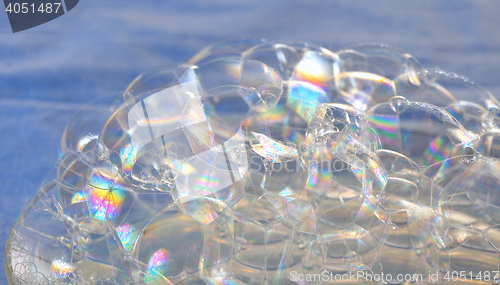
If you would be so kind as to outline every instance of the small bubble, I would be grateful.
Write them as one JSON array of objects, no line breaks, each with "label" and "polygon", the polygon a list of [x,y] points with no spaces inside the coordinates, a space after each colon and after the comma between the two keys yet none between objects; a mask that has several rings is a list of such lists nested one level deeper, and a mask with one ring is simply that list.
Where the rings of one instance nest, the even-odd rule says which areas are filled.
[{"label": "small bubble", "polygon": [[422,248],[416,248],[415,252],[416,252],[417,255],[421,255],[423,251]]},{"label": "small bubble", "polygon": [[500,113],[500,109],[496,104],[492,106],[491,105],[489,109],[488,110],[489,114],[495,117],[499,115]]},{"label": "small bubble", "polygon": [[463,154],[467,156],[473,156],[474,154],[475,153],[473,148],[469,146],[465,146],[463,150]]},{"label": "small bubble", "polygon": [[354,251],[349,251],[349,252],[345,254],[344,259],[347,261],[355,261],[357,258],[357,253]]},{"label": "small bubble", "polygon": [[401,113],[405,109],[408,104],[408,100],[404,97],[400,96],[395,96],[390,99],[389,103],[392,110],[397,113]]}]

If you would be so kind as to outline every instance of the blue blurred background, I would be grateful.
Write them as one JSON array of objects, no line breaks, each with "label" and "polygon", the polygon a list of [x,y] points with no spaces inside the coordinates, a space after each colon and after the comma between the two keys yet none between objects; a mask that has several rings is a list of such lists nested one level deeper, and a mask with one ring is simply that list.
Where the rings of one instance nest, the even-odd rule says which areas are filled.
[{"label": "blue blurred background", "polygon": [[[500,16],[500,1],[462,1],[458,0],[410,1],[296,1],[284,0],[262,1],[140,1],[124,0],[118,1],[82,0],[71,12],[48,23],[16,34],[12,33],[6,13],[0,11],[0,243],[4,249],[8,234],[15,220],[57,161],[60,141],[65,125],[80,107],[97,96],[110,95],[119,98],[129,83],[142,71],[162,64],[186,62],[190,57],[207,45],[230,38],[260,38],[307,41],[325,46],[334,51],[354,44],[376,42],[385,43],[401,49],[415,56],[426,67],[437,67],[466,76],[490,90],[496,97],[500,99]],[[7,284],[1,258],[0,284]]]}]

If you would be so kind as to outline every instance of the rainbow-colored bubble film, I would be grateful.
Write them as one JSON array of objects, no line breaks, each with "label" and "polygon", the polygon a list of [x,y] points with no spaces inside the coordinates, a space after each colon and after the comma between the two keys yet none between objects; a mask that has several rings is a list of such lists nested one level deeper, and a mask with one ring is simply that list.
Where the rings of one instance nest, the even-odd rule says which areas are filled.
[{"label": "rainbow-colored bubble film", "polygon": [[122,185],[116,182],[115,182],[101,174],[96,173],[91,176],[87,185],[83,191],[88,198],[87,200],[92,218],[103,220],[107,220],[108,218],[112,221],[116,221],[122,210],[123,202],[126,195],[126,191],[122,189]]},{"label": "rainbow-colored bubble film", "polygon": [[154,282],[157,278],[161,278],[161,273],[166,270],[167,264],[169,261],[169,254],[167,250],[165,249],[160,249],[153,253],[153,254],[149,260],[148,264],[147,265],[145,282]]},{"label": "rainbow-colored bubble film", "polygon": [[134,143],[129,143],[121,150],[120,155],[122,161],[124,173],[130,174],[131,169],[132,167],[135,163],[137,159],[137,155],[141,147]]},{"label": "rainbow-colored bubble film", "polygon": [[76,193],[72,196],[71,203],[77,203],[82,202],[87,200],[86,194],[82,191],[80,191]]},{"label": "rainbow-colored bubble film", "polygon": [[67,277],[72,273],[75,268],[71,263],[65,262],[58,260],[54,260],[51,265],[53,277],[60,278]]},{"label": "rainbow-colored bubble film", "polygon": [[[294,284],[456,284],[498,284],[500,264],[500,153],[499,103],[491,93],[466,78],[447,72],[425,68],[410,54],[382,45],[360,45],[333,52],[323,47],[307,43],[259,40],[234,40],[207,47],[194,56],[187,64],[162,66],[142,73],[126,89],[123,102],[107,119],[91,128],[89,108],[82,110],[68,126],[63,137],[60,162],[54,175],[46,180],[13,227],[6,248],[6,269],[10,284],[239,284],[277,285]],[[341,277],[348,272],[373,279],[345,280]],[[391,279],[401,274],[419,279],[401,282]]]},{"label": "rainbow-colored bubble film", "polygon": [[117,227],[116,230],[123,246],[127,251],[131,251],[132,250],[134,246],[134,242],[136,241],[138,233],[135,227],[128,223],[126,223]]}]

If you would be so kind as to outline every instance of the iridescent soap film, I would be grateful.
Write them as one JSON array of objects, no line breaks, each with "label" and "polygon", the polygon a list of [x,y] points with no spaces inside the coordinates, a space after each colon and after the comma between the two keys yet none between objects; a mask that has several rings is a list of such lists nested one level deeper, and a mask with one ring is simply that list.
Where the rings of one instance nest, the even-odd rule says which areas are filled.
[{"label": "iridescent soap film", "polygon": [[[309,43],[257,40],[232,40],[205,48],[185,64],[158,67],[140,74],[126,90],[119,106],[98,114],[89,107],[78,112],[68,125],[63,136],[60,163],[25,209],[12,229],[6,248],[6,273],[10,284],[390,284],[418,284],[459,282],[498,284],[500,237],[500,132],[498,127],[500,108],[494,96],[470,80],[452,73],[426,69],[410,54],[382,45],[358,45],[335,52]],[[343,274],[349,272],[358,278],[346,280]],[[408,280],[396,280],[401,273]]]}]

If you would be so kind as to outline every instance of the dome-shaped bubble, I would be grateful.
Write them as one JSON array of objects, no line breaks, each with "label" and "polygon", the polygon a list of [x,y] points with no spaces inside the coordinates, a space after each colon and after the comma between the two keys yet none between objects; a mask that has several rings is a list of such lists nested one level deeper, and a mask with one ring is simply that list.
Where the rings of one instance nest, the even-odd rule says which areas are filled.
[{"label": "dome-shaped bubble", "polygon": [[[220,275],[214,277],[235,278],[231,271],[231,261],[229,257],[232,251],[234,236],[234,221],[225,214],[223,209],[217,216],[214,211],[212,217],[217,219],[205,227],[200,226],[198,221],[187,215],[176,205],[172,205],[154,217],[138,238],[137,245],[137,259],[142,272],[140,277],[145,284],[178,284],[185,278],[200,270],[203,274],[190,282],[201,282],[200,278],[208,278],[212,277],[210,273],[214,271]],[[177,245],[186,244],[188,249]],[[160,235],[163,239],[157,239]]]},{"label": "dome-shaped bubble", "polygon": [[282,93],[283,85],[281,78],[276,71],[262,63],[257,61],[245,59],[231,58],[226,58],[222,59],[217,59],[195,68],[186,77],[181,79],[182,82],[195,82],[203,103],[204,108],[208,119],[216,136],[220,135],[224,138],[225,129],[233,129],[235,133],[240,128],[243,121],[273,109],[276,105]]},{"label": "dome-shaped bubble", "polygon": [[264,93],[266,91],[278,97],[280,95],[282,87],[282,81],[278,73],[274,70],[261,62],[253,60],[237,58],[224,58],[220,59],[216,59],[198,67],[194,67],[192,72],[186,74],[180,81],[184,83],[194,80],[198,85],[200,91],[208,91],[218,87],[231,86],[241,86],[255,89],[260,92]]},{"label": "dome-shaped bubble", "polygon": [[445,159],[449,157],[451,152],[452,147],[458,144],[468,144],[472,139],[469,134],[456,119],[442,109],[432,105],[418,102],[405,101],[405,108],[395,108],[393,102],[377,105],[369,109],[367,113],[369,124],[377,133],[382,144],[382,148],[392,150],[400,153],[406,156],[422,166],[428,166]]},{"label": "dome-shaped bubble", "polygon": [[417,73],[423,69],[420,63],[411,55],[402,51],[387,45],[374,43],[375,44],[366,44],[358,45],[346,48],[339,51],[337,53],[342,62],[341,72],[351,72],[355,71],[376,74],[389,79],[394,79],[402,74],[406,74],[407,78],[415,84],[419,84],[420,80],[416,76]]},{"label": "dome-shaped bubble", "polygon": [[125,100],[129,100],[134,103],[134,99],[142,95],[149,95],[180,83],[179,78],[189,76],[185,74],[190,72],[192,68],[192,65],[186,64],[172,64],[168,65],[157,67],[144,72],[135,78],[125,91],[123,95]]},{"label": "dome-shaped bubble", "polygon": [[436,70],[422,70],[416,74],[422,83],[417,85],[407,79],[409,77],[402,75],[394,80],[397,91],[397,95],[402,96],[411,101],[417,101],[432,104],[443,108],[453,116],[473,135],[477,135],[496,126],[497,114],[499,109],[497,100],[489,92],[479,85],[464,77],[453,73]]},{"label": "dome-shaped bubble", "polygon": [[397,91],[396,86],[393,80],[399,77],[404,78],[417,85],[421,84],[417,75],[422,68],[416,59],[408,54],[385,45],[375,44],[368,44],[366,45],[360,45],[341,50],[337,53],[341,62],[340,67],[340,73],[336,76],[332,88],[334,94],[336,94],[335,102],[350,104],[361,111],[365,111],[369,107],[381,103],[387,103],[392,97],[397,95]]},{"label": "dome-shaped bubble", "polygon": [[325,86],[330,78],[339,72],[339,67],[338,56],[334,53],[325,48],[308,43],[298,42],[280,42],[278,41],[265,43],[258,45],[249,49],[243,53],[243,57],[263,62],[269,66],[279,71],[282,78],[285,80],[305,81],[312,84]]},{"label": "dome-shaped bubble", "polygon": [[304,141],[307,128],[319,104],[331,102],[331,96],[329,92],[329,83],[334,75],[338,73],[338,57],[330,51],[324,48],[305,43],[285,42],[271,42],[256,46],[246,51],[243,57],[261,61],[276,69],[284,80],[283,93],[276,107],[249,120],[245,125],[254,132],[258,132],[275,140],[288,140],[298,145]]},{"label": "dome-shaped bubble", "polygon": [[99,137],[102,129],[104,125],[110,116],[119,106],[122,102],[118,99],[111,96],[101,96],[84,106],[78,111],[68,123],[63,133],[61,143],[61,156],[66,155],[69,153],[85,153],[90,150],[102,147]]},{"label": "dome-shaped bubble", "polygon": [[202,65],[216,59],[227,58],[237,58],[241,57],[243,52],[255,46],[268,42],[268,40],[264,39],[232,39],[234,40],[223,41],[209,46],[200,51],[191,58],[188,62],[189,64],[198,65]]}]

